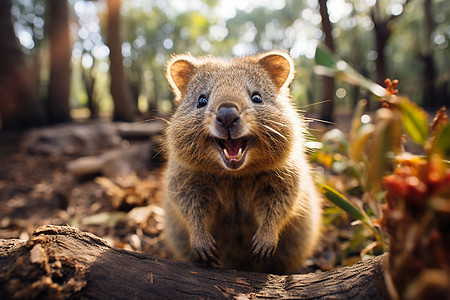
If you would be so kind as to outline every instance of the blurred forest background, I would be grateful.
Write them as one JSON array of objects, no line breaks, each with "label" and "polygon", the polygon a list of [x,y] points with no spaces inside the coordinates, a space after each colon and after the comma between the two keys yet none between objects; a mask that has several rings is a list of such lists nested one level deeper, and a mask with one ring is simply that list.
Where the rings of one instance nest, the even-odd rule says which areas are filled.
[{"label": "blurred forest background", "polygon": [[[27,238],[38,226],[48,224],[68,224],[102,237],[115,246],[165,257],[172,256],[165,247],[162,222],[160,150],[162,120],[172,110],[172,95],[165,77],[165,63],[174,54],[189,52],[194,55],[241,56],[276,49],[288,51],[296,63],[296,77],[291,86],[294,101],[311,119],[335,122],[340,130],[314,131],[323,147],[311,156],[317,173],[339,191],[348,192],[359,208],[365,205],[361,200],[367,198],[362,181],[371,159],[349,159],[347,153],[356,143],[348,143],[353,111],[359,121],[359,100],[372,97],[369,92],[333,78],[323,77],[315,73],[317,47],[327,47],[364,76],[382,85],[387,77],[400,79],[399,91],[430,112],[450,103],[450,1],[445,0],[163,0],[0,0],[0,238]],[[350,264],[358,260],[378,245],[369,229],[350,225],[354,219],[325,201],[324,234],[316,256],[306,262],[307,271],[332,269],[335,265]],[[370,252],[376,256],[387,249]],[[372,113],[377,107],[369,100]]]},{"label": "blurred forest background", "polygon": [[112,120],[133,121],[149,118],[156,113],[170,111],[172,95],[165,78],[165,63],[172,54],[189,52],[195,55],[241,56],[274,49],[287,50],[296,61],[297,76],[292,86],[294,100],[301,107],[327,99],[335,101],[307,108],[311,111],[317,110],[321,119],[330,121],[334,120],[334,107],[351,110],[357,100],[368,96],[358,88],[315,75],[313,70],[315,49],[320,44],[325,44],[363,75],[381,84],[386,77],[401,79],[401,90],[426,109],[432,110],[450,102],[449,76],[450,72],[450,2],[445,0],[304,0],[257,0],[249,1],[227,0],[103,0],[96,1],[74,0],[3,0],[0,5],[0,112],[2,129],[17,129],[69,121],[73,119],[105,117]]}]

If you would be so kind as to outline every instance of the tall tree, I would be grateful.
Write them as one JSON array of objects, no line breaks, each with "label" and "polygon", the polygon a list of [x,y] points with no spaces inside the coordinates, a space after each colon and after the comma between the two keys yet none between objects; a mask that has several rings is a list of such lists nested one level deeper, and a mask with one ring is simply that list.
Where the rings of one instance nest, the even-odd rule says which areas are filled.
[{"label": "tall tree", "polygon": [[15,35],[12,19],[11,10],[11,0],[2,0],[0,3],[0,97],[0,111],[1,127],[4,129],[24,129],[30,127],[41,125],[44,123],[44,114],[38,102],[34,84],[35,81],[33,77],[34,73],[26,61],[20,45]]},{"label": "tall tree", "polygon": [[436,98],[435,86],[436,82],[436,70],[433,58],[432,43],[432,36],[435,29],[435,24],[433,19],[432,10],[432,0],[424,0],[425,31],[425,45],[420,57],[424,65],[423,74],[423,107],[430,109],[436,109],[439,104]]},{"label": "tall tree", "polygon": [[123,59],[121,51],[121,46],[122,44],[120,34],[120,12],[121,0],[107,0],[108,8],[108,13],[107,18],[108,22],[107,29],[107,44],[110,50],[110,72],[111,80],[110,89],[114,104],[114,121],[132,121],[135,113],[133,106],[131,89],[128,81],[125,77],[123,65]]},{"label": "tall tree", "polygon": [[71,46],[69,26],[69,8],[67,0],[49,0],[48,28],[48,32],[50,43],[50,75],[48,89],[48,95],[46,105],[47,116],[50,123],[55,123],[71,121],[69,100],[71,81]]},{"label": "tall tree", "polygon": [[[375,1],[375,5],[373,7],[371,11],[371,18],[374,25],[375,37],[376,50],[377,54],[376,63],[377,79],[376,79],[379,84],[384,84],[384,80],[388,77],[385,53],[384,52],[390,37],[392,33],[392,23],[400,14],[386,16],[381,7],[380,1]],[[403,4],[403,8],[408,4],[409,0],[405,0]]]},{"label": "tall tree", "polygon": [[[325,76],[323,79],[323,99],[328,100],[332,100],[322,104],[321,108],[320,117],[322,120],[331,122],[334,121],[334,102],[332,101],[334,96],[335,85],[334,78]],[[325,45],[333,52],[335,52],[335,48],[334,41],[332,35],[332,26],[329,17],[327,6],[327,0],[319,0],[319,9],[322,20],[322,29],[324,33],[325,37]]]},{"label": "tall tree", "polygon": [[[88,98],[87,105],[90,112],[90,119],[97,119],[99,116],[99,107],[98,102],[95,96],[95,88],[96,78],[94,75],[95,57],[91,56],[93,57],[93,63],[91,67],[86,68],[81,64],[80,68],[81,72],[81,78],[84,85],[87,97]],[[87,53],[85,49],[84,53]]]},{"label": "tall tree", "polygon": [[140,59],[139,58],[134,60],[132,64],[132,68],[130,68],[128,73],[130,89],[131,90],[132,100],[133,110],[137,113],[139,113],[138,104],[139,106],[139,97],[141,93],[142,85],[143,68],[142,66],[144,62]]}]

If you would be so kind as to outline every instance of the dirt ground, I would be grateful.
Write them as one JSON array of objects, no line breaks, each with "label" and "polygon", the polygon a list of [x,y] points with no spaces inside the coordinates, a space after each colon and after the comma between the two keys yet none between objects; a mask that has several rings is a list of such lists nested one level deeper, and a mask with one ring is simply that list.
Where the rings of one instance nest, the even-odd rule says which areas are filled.
[{"label": "dirt ground", "polygon": [[[162,221],[164,217],[164,212],[161,207],[161,168],[144,168],[130,175],[112,178],[104,177],[100,174],[78,177],[67,171],[67,162],[83,156],[101,154],[107,148],[76,149],[68,153],[52,154],[32,153],[23,147],[23,138],[27,132],[0,132],[0,239],[27,239],[38,226],[51,224],[56,225],[67,224],[92,233],[106,240],[112,245],[126,249],[158,256],[162,258],[173,258],[165,245]],[[333,226],[325,226],[322,240],[314,256],[305,262],[305,267],[298,272],[306,272],[332,269],[335,265],[336,259],[350,238],[349,230],[338,230]]]}]

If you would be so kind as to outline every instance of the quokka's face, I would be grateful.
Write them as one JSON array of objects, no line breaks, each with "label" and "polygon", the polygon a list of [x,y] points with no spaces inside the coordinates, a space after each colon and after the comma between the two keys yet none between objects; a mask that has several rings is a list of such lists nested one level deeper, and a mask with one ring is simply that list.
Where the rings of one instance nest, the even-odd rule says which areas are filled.
[{"label": "quokka's face", "polygon": [[[169,139],[179,151],[171,154],[179,156],[180,160],[196,167],[214,172],[236,172],[251,171],[255,168],[262,169],[272,166],[281,159],[289,146],[292,132],[290,99],[281,90],[291,74],[289,69],[282,84],[276,82],[271,78],[271,74],[261,62],[265,55],[260,58],[256,57],[233,60],[228,62],[211,59],[200,60],[183,57],[179,66],[174,67],[178,60],[169,65],[169,82],[178,89],[177,97],[178,105],[168,129]],[[282,67],[291,67],[291,62],[282,56],[277,56],[278,70]]]}]

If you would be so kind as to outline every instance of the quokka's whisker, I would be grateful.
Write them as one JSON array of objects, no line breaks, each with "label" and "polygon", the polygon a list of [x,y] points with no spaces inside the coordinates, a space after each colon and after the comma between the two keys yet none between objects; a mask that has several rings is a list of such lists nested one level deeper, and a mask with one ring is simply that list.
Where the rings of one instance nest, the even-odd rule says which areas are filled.
[{"label": "quokka's whisker", "polygon": [[329,100],[325,100],[318,102],[313,103],[298,107],[300,109],[302,109],[313,106],[318,105],[332,101],[333,100],[327,99]]},{"label": "quokka's whisker", "polygon": [[334,125],[336,125],[336,123],[334,122],[327,121],[319,119],[309,117],[305,117],[305,121],[312,122],[318,122]]},{"label": "quokka's whisker", "polygon": [[279,132],[271,127],[267,125],[263,124],[263,126],[272,132],[278,135],[279,136],[284,139],[287,139],[284,135]]}]

